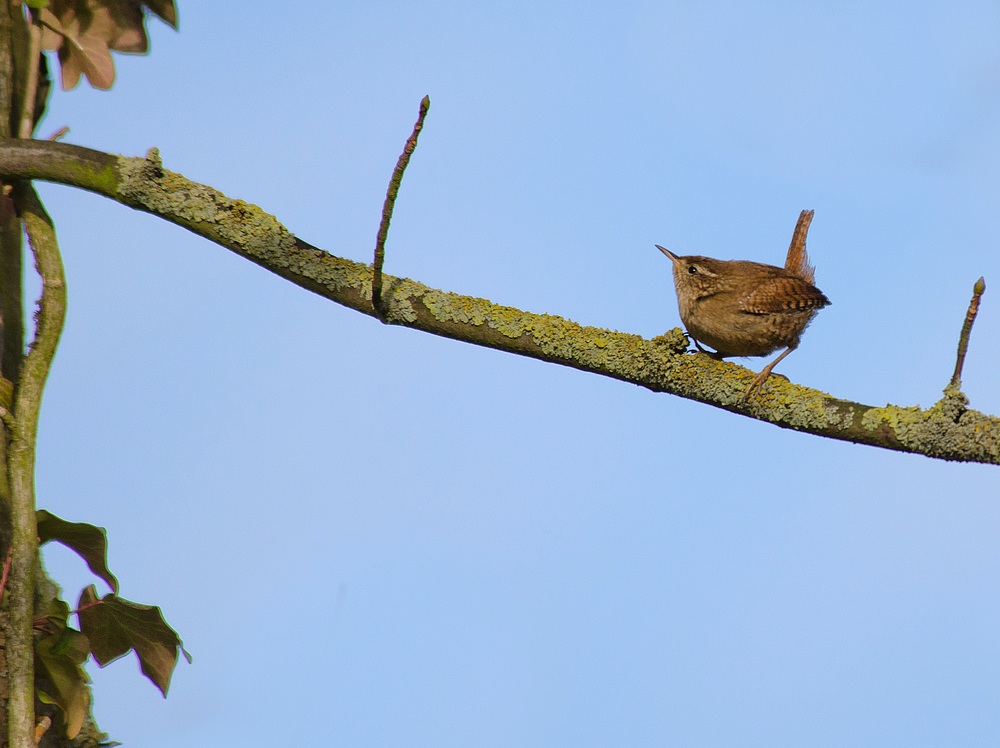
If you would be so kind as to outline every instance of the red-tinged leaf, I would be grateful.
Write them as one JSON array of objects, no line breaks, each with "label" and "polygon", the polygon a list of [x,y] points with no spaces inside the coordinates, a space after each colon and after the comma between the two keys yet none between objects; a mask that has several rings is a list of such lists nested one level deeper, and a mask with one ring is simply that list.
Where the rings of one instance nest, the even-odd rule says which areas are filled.
[{"label": "red-tinged leaf", "polygon": [[[58,50],[62,86],[65,91],[77,86],[82,73],[95,88],[106,90],[113,84],[115,76],[110,50],[117,39],[121,39],[123,46],[133,49],[137,43],[131,32],[134,18],[138,14],[140,25],[142,18],[141,11],[133,4],[115,3],[113,9],[106,4],[109,0],[52,0],[39,17],[49,33],[43,34],[43,48]],[[142,34],[143,50],[145,38],[144,29]]]},{"label": "red-tinged leaf", "polygon": [[70,90],[78,84],[81,74],[85,75],[93,87],[102,90],[107,90],[113,85],[115,74],[113,60],[106,42],[95,36],[78,37],[74,36],[67,36],[58,51],[61,75],[61,84],[64,90]]},{"label": "red-tinged leaf", "polygon": [[[89,653],[85,637],[79,632],[67,628],[61,634],[45,637],[35,642],[36,693],[43,702],[56,705],[62,711],[68,738],[72,739],[78,734],[86,717],[89,707],[88,677],[81,665]],[[79,659],[82,651],[84,660]]]},{"label": "red-tinged leaf", "polygon": [[148,51],[148,40],[144,28],[141,24],[139,28],[123,28],[111,40],[108,46],[113,51],[125,53],[141,54]]},{"label": "red-tinged leaf", "polygon": [[101,668],[133,649],[138,656],[142,672],[166,695],[179,650],[190,663],[190,655],[185,651],[177,634],[165,621],[158,607],[137,604],[110,594],[98,600],[94,586],[90,584],[81,594],[77,612],[81,630],[88,637],[93,655]]},{"label": "red-tinged leaf", "polygon": [[40,10],[38,16],[42,27],[41,46],[43,50],[53,51],[59,49],[64,42],[65,36],[68,32],[63,28],[61,19],[46,7]]},{"label": "red-tinged leaf", "polygon": [[66,91],[71,90],[78,85],[84,68],[85,62],[77,51],[75,54],[73,49],[68,42],[58,48],[58,54],[60,74],[60,80],[62,89]]},{"label": "red-tinged leaf", "polygon": [[175,29],[177,28],[177,15],[174,0],[144,0],[143,4],[152,12]]},{"label": "red-tinged leaf", "polygon": [[115,73],[111,51],[130,53],[145,53],[148,49],[148,38],[145,27],[145,15],[147,10],[176,28],[177,23],[176,10],[173,0],[48,0],[47,6],[39,11],[38,17],[43,27],[42,48],[48,50],[57,50],[60,62],[62,86],[67,90],[78,84],[82,73],[95,88],[107,89],[114,83]]},{"label": "red-tinged leaf", "polygon": [[116,51],[131,53],[145,53],[148,49],[148,41],[145,28],[145,18],[141,3],[134,0],[88,0],[93,9],[95,21],[100,18],[100,28],[94,32],[107,40],[109,48]]},{"label": "red-tinged leaf", "polygon": [[36,511],[39,541],[42,545],[53,540],[62,544],[73,550],[85,561],[92,572],[108,584],[112,591],[117,593],[119,588],[117,579],[107,567],[107,545],[105,529],[84,523],[75,523],[64,520],[45,510]]}]

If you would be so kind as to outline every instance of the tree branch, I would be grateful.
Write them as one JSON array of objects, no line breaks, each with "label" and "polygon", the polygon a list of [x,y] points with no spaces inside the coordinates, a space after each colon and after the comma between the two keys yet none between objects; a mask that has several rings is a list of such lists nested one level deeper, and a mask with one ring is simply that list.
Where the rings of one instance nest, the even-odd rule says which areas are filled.
[{"label": "tree branch", "polygon": [[25,357],[15,397],[13,419],[9,419],[11,432],[8,465],[11,493],[12,535],[10,582],[10,632],[7,651],[10,694],[9,709],[9,735],[12,748],[32,748],[35,744],[34,701],[34,659],[32,627],[36,565],[38,561],[38,545],[34,493],[34,472],[37,426],[44,386],[63,326],[66,296],[64,274],[53,227],[32,186],[26,182],[15,182],[13,196],[18,214],[23,222],[42,282],[35,336],[29,351]]},{"label": "tree branch", "polygon": [[[876,407],[832,397],[814,389],[783,382],[772,382],[761,397],[745,403],[739,398],[754,374],[742,366],[686,353],[686,341],[679,328],[653,339],[581,325],[554,315],[534,314],[481,299],[437,290],[408,279],[385,275],[383,298],[386,321],[450,338],[579,369],[680,396],[787,428],[835,439],[949,460],[1000,464],[1000,419],[969,409],[962,393],[952,390],[930,409],[894,406]],[[164,169],[155,148],[144,158],[116,156],[62,143],[0,141],[0,178],[44,179],[86,189],[178,224],[315,293],[369,316],[374,316],[371,300],[372,269],[367,265],[333,256],[299,239],[261,209]]]}]

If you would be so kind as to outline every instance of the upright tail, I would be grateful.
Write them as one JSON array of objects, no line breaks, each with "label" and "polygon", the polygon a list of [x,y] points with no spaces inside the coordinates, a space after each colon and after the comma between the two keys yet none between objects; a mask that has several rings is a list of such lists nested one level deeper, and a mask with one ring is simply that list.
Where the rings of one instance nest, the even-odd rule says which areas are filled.
[{"label": "upright tail", "polygon": [[814,266],[810,264],[806,248],[806,236],[814,214],[814,210],[802,210],[795,228],[786,259],[785,269],[799,276],[809,283],[813,284],[815,270]]}]

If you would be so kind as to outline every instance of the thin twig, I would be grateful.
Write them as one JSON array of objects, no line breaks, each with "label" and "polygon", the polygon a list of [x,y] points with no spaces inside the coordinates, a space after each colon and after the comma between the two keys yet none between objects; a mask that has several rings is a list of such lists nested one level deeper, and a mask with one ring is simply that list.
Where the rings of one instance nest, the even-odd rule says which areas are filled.
[{"label": "thin twig", "polygon": [[962,327],[958,348],[955,370],[948,387],[958,389],[961,385],[961,377],[972,327],[977,316],[981,298],[986,289],[985,279],[981,276],[974,285],[973,295]]},{"label": "thin twig", "polygon": [[35,11],[28,9],[31,20],[29,27],[29,46],[27,58],[28,64],[27,76],[24,97],[17,135],[21,138],[30,138],[33,131],[39,68],[39,56],[41,52],[41,42],[42,30],[37,20]]},{"label": "thin twig", "polygon": [[52,133],[47,139],[51,141],[57,141],[59,140],[70,132],[69,126],[64,125]]},{"label": "thin twig", "polygon": [[384,320],[382,305],[382,271],[384,260],[384,247],[396,199],[403,175],[411,156],[417,145],[417,140],[430,104],[429,96],[425,96],[420,103],[418,116],[411,135],[408,139],[398,160],[388,187],[377,237],[374,255],[372,285],[372,305],[379,318]]}]

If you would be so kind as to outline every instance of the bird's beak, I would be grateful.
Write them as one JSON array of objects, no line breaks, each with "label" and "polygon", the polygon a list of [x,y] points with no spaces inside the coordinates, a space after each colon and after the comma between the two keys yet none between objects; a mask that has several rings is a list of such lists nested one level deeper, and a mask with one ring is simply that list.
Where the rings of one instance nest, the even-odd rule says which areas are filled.
[{"label": "bird's beak", "polygon": [[679,257],[660,245],[653,245],[658,249],[668,258],[675,264],[679,261]]}]

